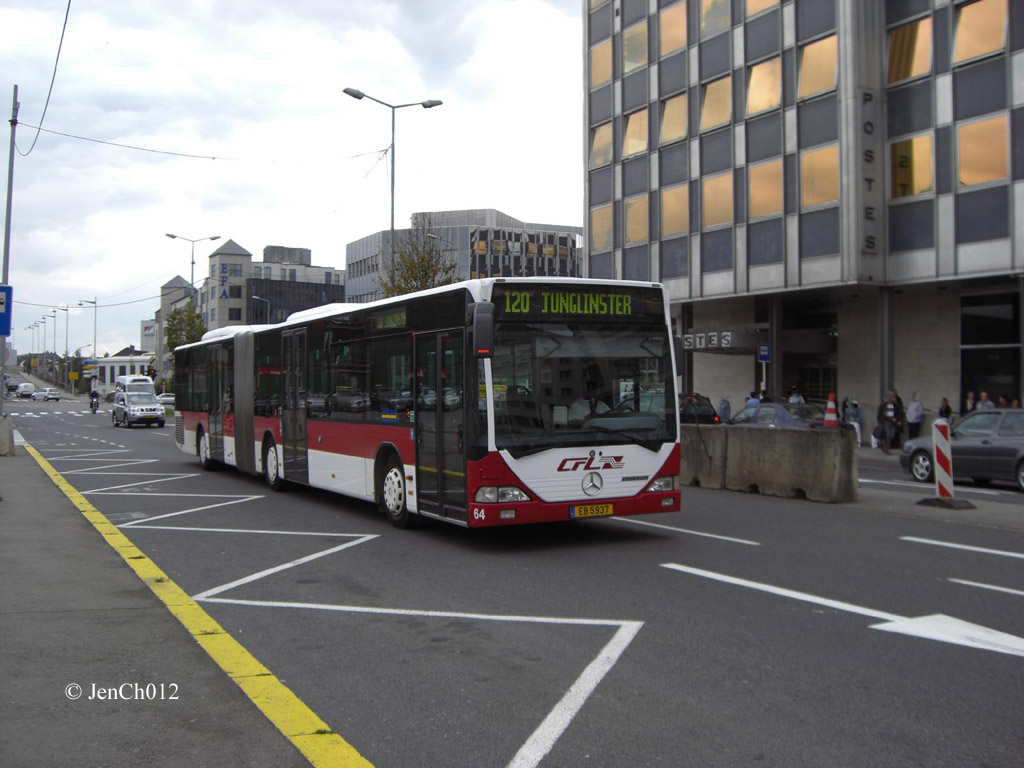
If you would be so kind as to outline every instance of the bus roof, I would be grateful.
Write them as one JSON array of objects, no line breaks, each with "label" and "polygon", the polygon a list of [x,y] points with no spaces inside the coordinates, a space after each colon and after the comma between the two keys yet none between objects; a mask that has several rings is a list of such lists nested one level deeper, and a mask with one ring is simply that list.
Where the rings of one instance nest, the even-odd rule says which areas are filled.
[{"label": "bus roof", "polygon": [[663,288],[662,284],[655,282],[566,277],[546,277],[493,277],[474,279],[365,303],[354,303],[348,302],[327,304],[293,313],[282,323],[270,325],[241,325],[227,326],[206,332],[200,341],[177,347],[183,349],[221,339],[228,339],[249,332],[257,333],[274,328],[281,328],[350,312],[390,306],[417,298],[441,294],[457,290],[467,290],[477,301],[489,299],[494,285],[500,283],[512,283],[556,285],[610,285],[643,288]]}]

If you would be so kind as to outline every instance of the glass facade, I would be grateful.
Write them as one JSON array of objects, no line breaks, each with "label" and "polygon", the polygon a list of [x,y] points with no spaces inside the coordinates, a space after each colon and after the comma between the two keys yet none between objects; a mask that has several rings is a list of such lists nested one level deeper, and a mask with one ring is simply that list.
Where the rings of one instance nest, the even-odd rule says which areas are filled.
[{"label": "glass facade", "polygon": [[959,63],[1005,49],[1008,25],[1008,11],[1007,0],[977,0],[957,7],[953,63]]},{"label": "glass facade", "polygon": [[802,99],[836,88],[838,66],[837,55],[837,37],[833,35],[824,39],[808,44],[802,48],[800,58],[799,84],[798,97]]},{"label": "glass facade", "polygon": [[660,135],[660,144],[667,144],[687,137],[687,107],[688,101],[687,92],[663,101],[662,106],[662,113]]},{"label": "glass facade", "polygon": [[643,22],[630,28],[623,33],[622,40],[623,74],[628,74],[647,65],[648,60],[647,39],[648,41],[647,23]]},{"label": "glass facade", "polygon": [[717,175],[705,177],[702,182],[703,194],[703,228],[709,228],[733,223],[733,176],[731,171]]},{"label": "glass facade", "polygon": [[782,77],[781,57],[775,57],[750,68],[747,90],[747,116],[753,116],[777,108],[781,105],[782,91],[781,87]]},{"label": "glass facade", "polygon": [[731,75],[704,85],[700,127],[702,132],[728,124],[731,120],[732,108],[732,80]]},{"label": "glass facade", "polygon": [[1008,178],[1008,118],[1004,115],[998,117],[980,120],[960,125],[958,129],[958,183],[961,187],[975,185]]},{"label": "glass facade", "polygon": [[923,135],[891,143],[890,154],[891,196],[895,198],[915,195],[934,191],[934,160],[932,134]]},{"label": "glass facade", "polygon": [[838,144],[803,152],[800,157],[801,205],[807,207],[839,201],[839,149]]},{"label": "glass facade", "polygon": [[751,219],[783,213],[783,163],[780,159],[750,166],[748,170],[749,205],[749,214]]},{"label": "glass facade", "polygon": [[933,34],[931,17],[927,17],[896,28],[890,32],[889,37],[887,82],[891,84],[922,75],[930,73],[932,64],[932,44]]},{"label": "glass facade", "polygon": [[684,0],[675,5],[664,9],[660,12],[659,39],[659,56],[664,57],[684,48],[687,43],[686,4]]}]

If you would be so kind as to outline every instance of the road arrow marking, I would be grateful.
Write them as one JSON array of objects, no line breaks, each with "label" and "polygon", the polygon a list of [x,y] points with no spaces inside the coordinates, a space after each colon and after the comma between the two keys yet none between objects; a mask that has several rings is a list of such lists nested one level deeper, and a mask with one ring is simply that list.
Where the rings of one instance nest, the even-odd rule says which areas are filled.
[{"label": "road arrow marking", "polygon": [[893,614],[817,596],[677,564],[666,563],[662,567],[714,580],[815,604],[842,611],[880,619],[883,623],[873,624],[870,628],[1024,657],[1024,639],[951,617],[939,614],[914,618],[903,617]]}]

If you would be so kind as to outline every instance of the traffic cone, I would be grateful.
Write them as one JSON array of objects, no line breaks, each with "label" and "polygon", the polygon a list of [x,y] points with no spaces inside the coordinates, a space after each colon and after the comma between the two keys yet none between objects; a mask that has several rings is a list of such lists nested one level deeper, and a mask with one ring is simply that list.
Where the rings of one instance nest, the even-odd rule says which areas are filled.
[{"label": "traffic cone", "polygon": [[834,393],[830,393],[829,396],[824,422],[824,427],[838,427],[837,413]]}]

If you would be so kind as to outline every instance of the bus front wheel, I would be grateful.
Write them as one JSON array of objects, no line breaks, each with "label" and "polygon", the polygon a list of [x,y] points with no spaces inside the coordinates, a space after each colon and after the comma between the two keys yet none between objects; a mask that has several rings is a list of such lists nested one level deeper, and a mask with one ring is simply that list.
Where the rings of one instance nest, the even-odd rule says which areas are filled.
[{"label": "bus front wheel", "polygon": [[410,527],[414,521],[407,507],[406,500],[406,489],[403,463],[397,455],[392,454],[388,459],[381,477],[378,492],[379,507],[391,523],[396,527],[404,529]]},{"label": "bus front wheel", "polygon": [[282,482],[278,457],[274,440],[268,437],[263,446],[263,476],[266,483],[272,490],[277,491],[281,489]]}]

